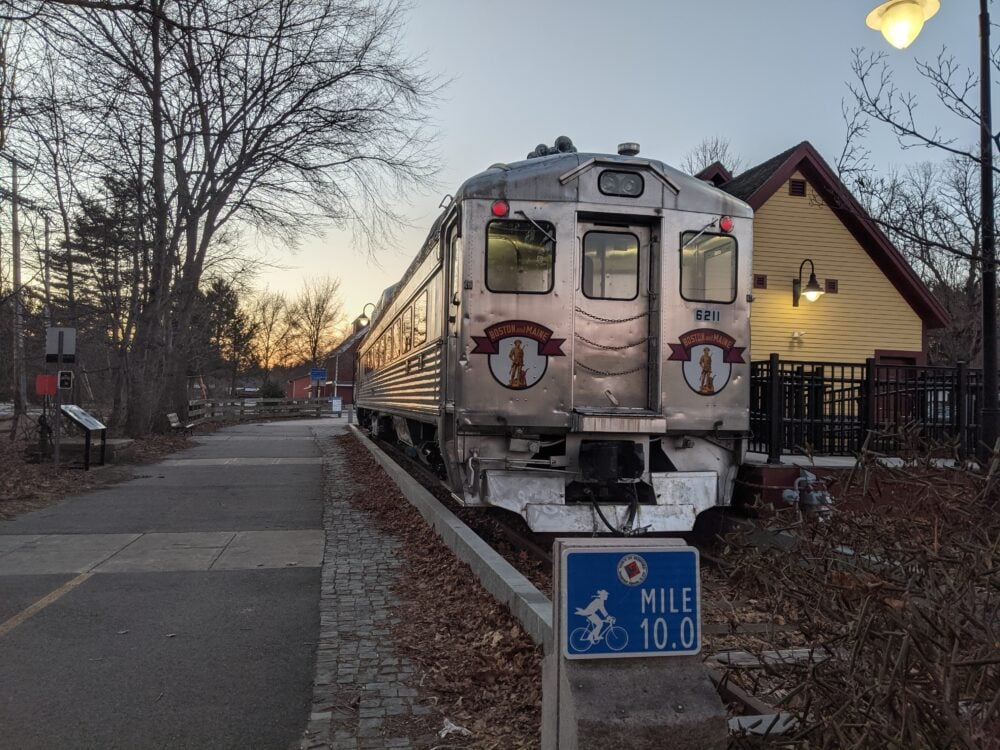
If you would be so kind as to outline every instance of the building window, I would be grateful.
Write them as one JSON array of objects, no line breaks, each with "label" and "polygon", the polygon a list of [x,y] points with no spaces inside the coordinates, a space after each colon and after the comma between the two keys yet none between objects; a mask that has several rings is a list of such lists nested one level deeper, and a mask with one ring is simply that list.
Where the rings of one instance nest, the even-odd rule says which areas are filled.
[{"label": "building window", "polygon": [[839,285],[837,279],[825,279],[825,293],[835,294],[839,292]]},{"label": "building window", "polygon": [[753,274],[753,289],[767,289],[767,274]]},{"label": "building window", "polygon": [[789,182],[789,195],[797,197],[802,197],[806,196],[806,181],[802,179],[791,179]]}]

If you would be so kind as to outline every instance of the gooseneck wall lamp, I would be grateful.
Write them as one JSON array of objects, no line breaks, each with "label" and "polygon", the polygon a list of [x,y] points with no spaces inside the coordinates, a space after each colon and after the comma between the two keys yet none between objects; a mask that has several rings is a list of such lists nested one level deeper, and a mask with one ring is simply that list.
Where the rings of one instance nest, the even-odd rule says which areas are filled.
[{"label": "gooseneck wall lamp", "polygon": [[375,304],[370,302],[365,304],[361,316],[359,316],[358,320],[362,327],[366,327],[370,324],[371,320],[367,314],[367,310],[369,306],[372,307],[372,311],[374,312]]},{"label": "gooseneck wall lamp", "polygon": [[[792,280],[793,292],[793,306],[799,306],[800,297],[804,297],[807,301],[811,302],[815,301],[824,294],[824,290],[820,287],[815,274],[815,268],[812,259],[804,259],[800,265],[798,278]],[[811,269],[809,277],[804,290],[802,286],[802,276],[804,267],[807,262]]]}]

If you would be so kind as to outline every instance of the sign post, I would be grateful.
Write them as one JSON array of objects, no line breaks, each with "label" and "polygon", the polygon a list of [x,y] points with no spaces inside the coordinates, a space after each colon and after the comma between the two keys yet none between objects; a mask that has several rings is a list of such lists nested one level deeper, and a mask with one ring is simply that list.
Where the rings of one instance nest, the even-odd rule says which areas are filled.
[{"label": "sign post", "polygon": [[[75,363],[76,328],[68,328],[48,327],[46,331],[46,363],[56,363],[57,368],[66,363]],[[54,465],[58,466],[60,462],[61,420],[61,392],[65,389],[63,375],[68,373],[68,388],[72,389],[72,371],[64,371],[59,373],[59,382],[55,394],[53,435],[54,449]]]},{"label": "sign post", "polygon": [[314,383],[316,388],[315,397],[320,398],[320,384],[326,381],[327,377],[327,371],[325,368],[315,367],[310,370],[310,380]]},{"label": "sign post", "polygon": [[592,747],[667,748],[674,750],[726,748],[728,730],[723,705],[698,655],[701,647],[700,582],[698,551],[674,539],[559,539],[554,544],[553,607],[554,648],[543,664],[543,750],[573,750]]}]

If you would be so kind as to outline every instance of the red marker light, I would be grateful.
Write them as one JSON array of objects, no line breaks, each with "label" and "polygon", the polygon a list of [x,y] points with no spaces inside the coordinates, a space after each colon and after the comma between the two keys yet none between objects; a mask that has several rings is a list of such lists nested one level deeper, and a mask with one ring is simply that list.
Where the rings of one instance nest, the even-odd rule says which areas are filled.
[{"label": "red marker light", "polygon": [[728,233],[732,231],[734,227],[734,222],[732,218],[728,216],[722,216],[719,221],[720,229],[724,232]]},{"label": "red marker light", "polygon": [[498,200],[493,202],[491,209],[493,216],[498,217],[506,217],[509,212],[509,204],[504,200]]}]

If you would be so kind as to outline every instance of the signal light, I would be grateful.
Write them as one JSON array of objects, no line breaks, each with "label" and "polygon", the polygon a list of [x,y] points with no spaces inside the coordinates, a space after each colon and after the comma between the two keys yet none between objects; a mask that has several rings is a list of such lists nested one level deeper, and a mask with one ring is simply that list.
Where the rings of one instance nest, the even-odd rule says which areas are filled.
[{"label": "signal light", "polygon": [[493,216],[500,218],[506,217],[509,213],[509,205],[507,201],[503,200],[497,200],[492,203],[491,210]]},{"label": "signal light", "polygon": [[719,226],[722,231],[728,233],[732,231],[734,227],[734,223],[733,219],[729,216],[722,216],[719,221]]}]

